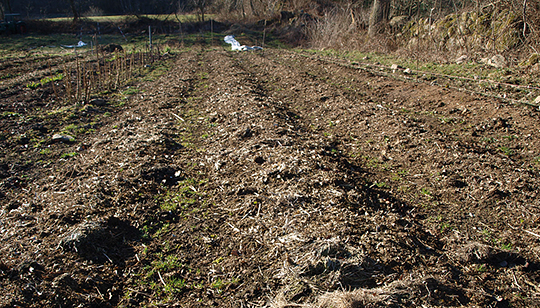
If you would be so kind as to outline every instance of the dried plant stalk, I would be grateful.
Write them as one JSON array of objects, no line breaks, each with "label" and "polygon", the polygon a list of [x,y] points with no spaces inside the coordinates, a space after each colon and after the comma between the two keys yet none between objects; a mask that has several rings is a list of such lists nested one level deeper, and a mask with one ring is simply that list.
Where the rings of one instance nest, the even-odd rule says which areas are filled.
[{"label": "dried plant stalk", "polygon": [[107,66],[106,66],[104,74],[106,75],[106,81],[105,81],[107,85],[107,89],[110,90],[111,88],[111,80],[110,82],[111,77],[110,74],[112,63],[107,61]]},{"label": "dried plant stalk", "polygon": [[[54,94],[56,99],[59,100],[59,97],[56,88],[54,79],[51,81]],[[51,78],[55,76],[54,75],[52,69],[51,59],[49,57],[48,61]]]},{"label": "dried plant stalk", "polygon": [[78,101],[80,100],[80,95],[81,97],[80,90],[81,92],[80,85],[81,75],[80,68],[79,64],[78,57],[77,53],[75,53],[76,57],[76,81],[75,88],[76,86],[75,96],[75,100]]},{"label": "dried plant stalk", "polygon": [[87,86],[87,78],[86,63],[82,63],[81,66],[81,100],[85,100],[88,98],[87,93],[88,93]]},{"label": "dried plant stalk", "polygon": [[130,58],[129,73],[129,79],[131,79],[133,75],[132,76],[132,71],[134,58],[134,54],[132,53],[131,52]]},{"label": "dried plant stalk", "polygon": [[116,74],[115,85],[115,89],[117,89],[119,88],[120,70],[121,63],[118,57],[115,60]]},{"label": "dried plant stalk", "polygon": [[64,75],[65,80],[65,84],[68,100],[71,104],[72,98],[72,94],[71,75],[69,69],[68,71],[67,65],[64,64],[64,68],[65,76]]},{"label": "dried plant stalk", "polygon": [[91,83],[90,87],[92,91],[94,91],[98,89],[95,86],[95,71],[93,70],[92,69],[90,73],[91,75]]}]

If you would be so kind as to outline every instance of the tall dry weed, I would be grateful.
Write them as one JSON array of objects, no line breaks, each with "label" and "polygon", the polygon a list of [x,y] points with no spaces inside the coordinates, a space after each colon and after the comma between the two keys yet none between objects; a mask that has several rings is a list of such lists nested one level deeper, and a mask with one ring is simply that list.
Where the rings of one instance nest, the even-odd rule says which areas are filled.
[{"label": "tall dry weed", "polygon": [[264,19],[269,20],[277,17],[283,8],[283,2],[276,0],[219,0],[214,3],[212,10],[218,15],[220,20],[226,20],[231,22],[244,23],[256,22]]},{"label": "tall dry weed", "polygon": [[[390,18],[405,14],[412,24],[398,27],[383,26],[375,38],[369,40],[366,36],[369,8],[363,7],[335,7],[320,18],[308,24],[305,31],[310,47],[317,49],[355,50],[377,52],[391,52],[398,51],[399,55],[430,61],[451,61],[464,54],[478,56],[488,56],[498,52],[508,57],[522,60],[529,57],[532,53],[540,53],[540,1],[516,0],[485,1],[479,0],[449,1],[429,1],[421,2],[406,0],[395,1]],[[513,20],[501,30],[501,24],[508,23],[509,19]],[[488,30],[480,30],[488,24]]]},{"label": "tall dry weed", "polygon": [[333,49],[346,49],[357,46],[360,38],[358,34],[364,23],[356,17],[360,14],[356,14],[352,9],[336,8],[331,11],[326,13],[324,17],[314,21],[307,29],[307,34],[312,48],[320,49],[324,49],[328,48]]},{"label": "tall dry weed", "polygon": [[523,11],[523,22],[524,20],[523,29],[523,33],[526,38],[525,43],[532,49],[537,53],[540,53],[540,1],[525,1]]},{"label": "tall dry weed", "polygon": [[313,21],[307,28],[307,36],[309,40],[311,48],[320,49],[353,50],[364,51],[391,52],[396,50],[398,46],[396,37],[386,31],[377,35],[373,38],[368,38],[367,27],[369,16],[369,10],[365,9],[339,8],[335,8],[324,16],[326,17]]}]

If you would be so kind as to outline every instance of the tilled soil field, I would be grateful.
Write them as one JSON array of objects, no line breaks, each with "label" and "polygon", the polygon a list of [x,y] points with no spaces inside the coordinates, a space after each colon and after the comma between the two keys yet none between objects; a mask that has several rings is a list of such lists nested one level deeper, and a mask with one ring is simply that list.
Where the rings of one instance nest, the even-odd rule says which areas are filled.
[{"label": "tilled soil field", "polygon": [[[199,307],[203,306],[236,307],[540,307],[540,217],[539,186],[540,128],[539,109],[468,94],[439,86],[387,78],[325,57],[284,50],[238,53],[219,48],[196,48],[179,52],[166,62],[167,72],[154,80],[132,85],[121,105],[113,95],[98,104],[58,102],[49,90],[25,88],[22,80],[30,80],[39,70],[34,62],[3,63],[0,171],[0,239],[0,306],[5,307]],[[63,131],[75,135],[75,140],[52,141],[52,136]]]}]

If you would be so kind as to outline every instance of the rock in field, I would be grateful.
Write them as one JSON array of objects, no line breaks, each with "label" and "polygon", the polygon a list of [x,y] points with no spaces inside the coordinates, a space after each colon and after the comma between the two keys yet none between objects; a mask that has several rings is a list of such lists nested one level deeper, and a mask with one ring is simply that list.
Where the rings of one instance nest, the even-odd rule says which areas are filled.
[{"label": "rock in field", "polygon": [[498,68],[503,68],[507,66],[507,62],[505,58],[501,55],[496,55],[489,59],[487,59],[486,64]]},{"label": "rock in field", "polygon": [[457,58],[455,62],[457,63],[455,64],[461,64],[467,61],[468,57],[467,55],[463,55],[461,56],[458,58]]},{"label": "rock in field", "polygon": [[74,137],[70,135],[54,134],[52,137],[52,141],[55,142],[63,142],[70,143],[75,141],[75,139]]}]

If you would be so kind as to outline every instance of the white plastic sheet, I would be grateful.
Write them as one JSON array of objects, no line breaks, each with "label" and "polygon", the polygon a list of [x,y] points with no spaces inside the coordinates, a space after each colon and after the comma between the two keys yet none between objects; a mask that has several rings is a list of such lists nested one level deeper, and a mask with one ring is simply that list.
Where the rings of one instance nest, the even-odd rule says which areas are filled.
[{"label": "white plastic sheet", "polygon": [[240,45],[240,43],[235,39],[233,35],[229,35],[224,38],[224,40],[225,42],[232,45],[231,46],[232,50],[243,51],[249,51],[258,50],[262,50],[263,48],[259,46],[252,46]]},{"label": "white plastic sheet", "polygon": [[62,47],[69,48],[78,48],[86,46],[87,44],[82,41],[79,41],[77,45],[61,45]]}]

